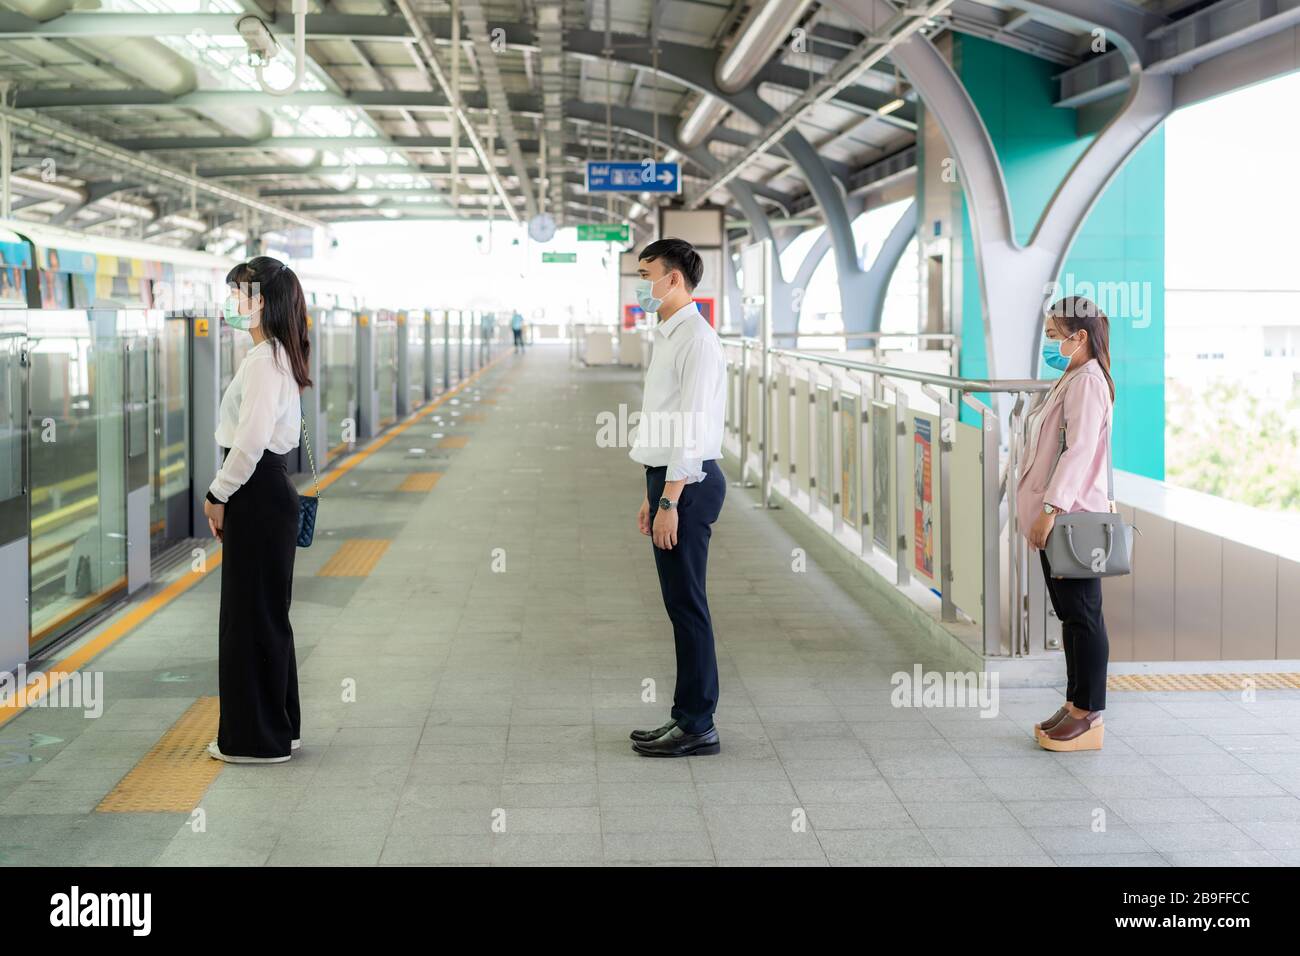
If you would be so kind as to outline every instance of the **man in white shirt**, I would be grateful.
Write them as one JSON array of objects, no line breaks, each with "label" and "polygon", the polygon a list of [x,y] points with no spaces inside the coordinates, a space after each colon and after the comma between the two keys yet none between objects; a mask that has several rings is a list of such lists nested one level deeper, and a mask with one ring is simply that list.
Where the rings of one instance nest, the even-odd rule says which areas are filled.
[{"label": "man in white shirt", "polygon": [[638,301],[647,314],[657,314],[651,361],[646,375],[643,405],[629,457],[646,467],[647,493],[637,518],[640,531],[650,536],[664,603],[673,626],[677,666],[671,721],[658,729],[632,731],[633,749],[644,755],[670,757],[719,753],[721,744],[713,720],[719,694],[714,637],[706,593],[706,570],[711,527],[720,515],[727,485],[719,465],[725,409],[725,362],[719,337],[699,312],[690,295],[702,277],[702,259],[689,243],[679,239],[661,239],[645,247],[639,258]]}]

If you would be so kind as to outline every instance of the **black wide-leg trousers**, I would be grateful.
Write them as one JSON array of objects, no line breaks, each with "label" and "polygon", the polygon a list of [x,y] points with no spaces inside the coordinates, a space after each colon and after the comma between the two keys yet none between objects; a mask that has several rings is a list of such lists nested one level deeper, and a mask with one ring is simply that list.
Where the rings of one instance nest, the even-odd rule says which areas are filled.
[{"label": "black wide-leg trousers", "polygon": [[[712,624],[706,594],[706,573],[711,527],[720,515],[726,492],[726,480],[717,461],[705,461],[705,479],[685,485],[677,505],[678,515],[677,544],[670,550],[652,546],[664,603],[673,627],[676,655],[676,681],[671,715],[685,733],[701,733],[711,728],[719,694],[718,672]],[[666,467],[646,467],[647,493],[653,527],[666,478]]]},{"label": "black wide-leg trousers", "polygon": [[1053,578],[1045,552],[1039,551],[1048,594],[1057,617],[1061,621],[1064,652],[1067,669],[1066,697],[1074,706],[1087,711],[1101,711],[1105,709],[1107,672],[1109,652],[1108,636],[1102,612],[1102,584],[1099,578]]},{"label": "black wide-leg trousers", "polygon": [[220,717],[218,748],[230,756],[275,757],[291,754],[291,740],[300,737],[300,708],[293,633],[289,617],[299,514],[298,494],[288,478],[285,456],[265,451],[250,479],[232,495],[225,506],[219,627],[219,673]]}]

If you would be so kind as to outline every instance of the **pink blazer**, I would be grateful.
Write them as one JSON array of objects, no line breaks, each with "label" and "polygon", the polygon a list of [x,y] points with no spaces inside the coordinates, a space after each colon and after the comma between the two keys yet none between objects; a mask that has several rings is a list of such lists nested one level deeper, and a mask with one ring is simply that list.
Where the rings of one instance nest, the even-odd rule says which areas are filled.
[{"label": "pink blazer", "polygon": [[[1023,462],[1017,494],[1017,510],[1020,534],[1025,535],[1042,511],[1044,502],[1068,512],[1105,512],[1110,510],[1107,485],[1107,462],[1110,451],[1110,421],[1112,403],[1108,384],[1099,364],[1094,358],[1069,374],[1070,378],[1049,397],[1042,413],[1042,425],[1033,457]],[[1067,448],[1053,474],[1052,470],[1060,445],[1060,426],[1065,420]]]}]

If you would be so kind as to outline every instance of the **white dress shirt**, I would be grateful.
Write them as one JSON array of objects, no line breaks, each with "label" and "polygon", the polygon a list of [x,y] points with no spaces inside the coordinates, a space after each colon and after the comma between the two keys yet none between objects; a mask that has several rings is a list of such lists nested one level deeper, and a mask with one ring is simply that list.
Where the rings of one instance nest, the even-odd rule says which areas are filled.
[{"label": "white dress shirt", "polygon": [[703,462],[721,457],[726,395],[725,359],[719,337],[691,302],[657,325],[650,364],[646,374],[642,409],[629,455],[635,461],[652,467],[667,466],[665,481],[684,480],[687,484],[704,480]]},{"label": "white dress shirt", "polygon": [[210,486],[213,496],[224,502],[250,478],[265,451],[283,455],[297,446],[301,419],[300,390],[277,343],[269,338],[255,345],[243,359],[222,399],[215,438],[219,446],[230,450]]}]

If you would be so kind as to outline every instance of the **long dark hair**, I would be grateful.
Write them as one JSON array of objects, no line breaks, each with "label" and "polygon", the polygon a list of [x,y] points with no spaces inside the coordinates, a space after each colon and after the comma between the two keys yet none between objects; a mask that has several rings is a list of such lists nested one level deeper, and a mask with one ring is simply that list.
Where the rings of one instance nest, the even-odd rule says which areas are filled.
[{"label": "long dark hair", "polygon": [[1097,361],[1109,385],[1112,403],[1117,395],[1112,376],[1109,343],[1109,320],[1103,311],[1090,299],[1080,296],[1068,296],[1058,300],[1045,313],[1071,335],[1081,329],[1087,332],[1089,345],[1092,355]]},{"label": "long dark hair", "polygon": [[227,284],[239,287],[250,297],[260,293],[263,298],[261,325],[264,333],[278,344],[289,365],[289,369],[300,388],[310,387],[309,364],[310,344],[305,297],[297,276],[286,264],[272,257],[258,256],[231,269],[226,278]]}]

